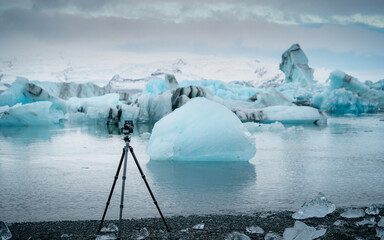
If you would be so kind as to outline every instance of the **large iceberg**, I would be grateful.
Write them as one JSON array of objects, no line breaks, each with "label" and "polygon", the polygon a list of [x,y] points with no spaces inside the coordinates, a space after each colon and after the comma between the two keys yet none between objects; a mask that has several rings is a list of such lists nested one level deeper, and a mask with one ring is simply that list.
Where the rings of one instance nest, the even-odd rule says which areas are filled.
[{"label": "large iceberg", "polygon": [[169,114],[156,123],[153,129],[151,137],[147,146],[147,152],[152,160],[198,161],[248,161],[255,155],[256,151],[255,143],[251,138],[248,132],[239,119],[232,112],[222,105],[204,98],[194,98],[180,108]]},{"label": "large iceberg", "polygon": [[52,103],[45,101],[43,102],[39,102],[24,104],[17,104],[11,107],[5,106],[0,107],[0,126],[25,126],[44,125],[48,125],[58,123],[63,117],[63,113],[51,108]]},{"label": "large iceberg", "polygon": [[312,87],[313,83],[313,76],[314,70],[308,66],[308,59],[305,54],[300,48],[299,44],[293,44],[288,50],[283,53],[282,57],[282,61],[280,65],[280,70],[284,72],[286,76],[286,82],[298,82],[303,87]]}]

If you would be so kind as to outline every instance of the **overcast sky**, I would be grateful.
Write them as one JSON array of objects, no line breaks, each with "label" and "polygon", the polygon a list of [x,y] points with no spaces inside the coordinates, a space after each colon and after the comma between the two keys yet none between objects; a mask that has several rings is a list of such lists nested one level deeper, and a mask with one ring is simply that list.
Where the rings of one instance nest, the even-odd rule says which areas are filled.
[{"label": "overcast sky", "polygon": [[299,43],[308,56],[311,65],[343,70],[376,71],[384,71],[384,0],[298,0],[220,1],[200,0],[188,1],[110,0],[0,0],[0,52],[17,55],[29,49],[40,50],[47,48],[60,50],[71,49],[92,49],[122,51],[163,52],[185,52],[234,57],[267,58],[280,60],[282,52],[295,43]]}]

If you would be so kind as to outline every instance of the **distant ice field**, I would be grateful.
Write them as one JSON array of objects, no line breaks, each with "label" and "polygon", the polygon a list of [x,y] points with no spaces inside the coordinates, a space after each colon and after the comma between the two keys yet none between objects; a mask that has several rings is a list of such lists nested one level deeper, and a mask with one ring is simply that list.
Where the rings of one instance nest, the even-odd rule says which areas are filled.
[{"label": "distant ice field", "polygon": [[[131,143],[163,212],[167,216],[173,215],[249,213],[262,210],[298,210],[303,203],[312,199],[321,191],[338,207],[357,206],[367,206],[373,203],[384,204],[384,150],[383,146],[384,132],[384,113],[371,115],[335,117],[328,117],[328,126],[268,124],[244,123],[256,140],[256,155],[248,162],[187,162],[151,161],[145,151],[152,129],[152,125],[136,125]],[[116,129],[109,129],[103,126],[80,126],[43,128],[35,127],[1,128],[0,136],[0,220],[8,222],[100,219],[102,215],[122,151],[124,143]],[[124,218],[159,217],[148,193],[131,156],[129,156],[127,173]],[[108,219],[117,219],[119,210],[121,183],[119,179],[107,216]]]}]

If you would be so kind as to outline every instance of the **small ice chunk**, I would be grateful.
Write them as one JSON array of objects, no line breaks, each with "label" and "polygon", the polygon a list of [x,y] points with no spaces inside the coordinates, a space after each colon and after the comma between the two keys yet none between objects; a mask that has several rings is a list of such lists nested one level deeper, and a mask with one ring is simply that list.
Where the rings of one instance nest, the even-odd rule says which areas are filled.
[{"label": "small ice chunk", "polygon": [[376,228],[376,237],[381,238],[379,239],[384,240],[384,228]]},{"label": "small ice chunk", "polygon": [[365,215],[365,213],[363,209],[356,209],[350,208],[346,210],[341,214],[342,217],[347,218],[357,218],[364,217]]},{"label": "small ice chunk", "polygon": [[318,238],[322,236],[326,233],[326,229],[323,229],[317,230],[313,227],[308,226],[304,223],[299,221],[296,221],[293,228],[286,228],[283,234],[283,239],[286,240],[294,240],[303,239],[303,240],[307,239],[309,240]]},{"label": "small ice chunk", "polygon": [[0,221],[0,236],[1,240],[7,240],[12,238],[12,235],[7,225],[2,221]]},{"label": "small ice chunk", "polygon": [[267,233],[264,238],[264,240],[283,240],[283,238],[279,235],[275,233],[270,233],[272,232],[268,233]]},{"label": "small ice chunk", "polygon": [[180,232],[184,233],[188,233],[189,232],[189,228],[184,228],[186,229],[181,229]]},{"label": "small ice chunk", "polygon": [[344,226],[348,224],[346,221],[342,220],[338,220],[334,222],[333,225],[336,226]]},{"label": "small ice chunk", "polygon": [[295,213],[291,216],[295,219],[304,219],[314,217],[324,217],[328,214],[333,212],[336,208],[335,205],[328,201],[324,194],[320,192],[319,192],[316,198],[312,200],[309,202],[304,203],[297,213]]},{"label": "small ice chunk", "polygon": [[113,240],[117,239],[117,237],[113,232],[112,234],[108,234],[98,235],[95,240]]},{"label": "small ice chunk", "polygon": [[226,237],[225,240],[250,240],[250,238],[246,235],[242,233],[236,232],[231,232],[233,233],[229,233]]},{"label": "small ice chunk", "polygon": [[140,231],[136,231],[133,235],[132,238],[137,240],[141,240],[147,238],[150,234],[146,227],[142,228],[141,227]]},{"label": "small ice chunk", "polygon": [[384,217],[381,217],[381,218],[377,225],[379,226],[377,227],[384,227]]},{"label": "small ice chunk", "polygon": [[193,229],[198,230],[203,230],[204,228],[204,223],[199,223],[201,224],[197,224],[193,226]]},{"label": "small ice chunk", "polygon": [[63,234],[62,233],[61,238],[70,238],[74,235],[70,234]]},{"label": "small ice chunk", "polygon": [[254,226],[246,227],[246,231],[249,233],[254,234],[263,234],[264,232],[264,230],[260,227],[256,225],[252,225]]},{"label": "small ice chunk", "polygon": [[111,223],[106,227],[103,227],[100,231],[100,232],[109,233],[118,232],[118,228],[115,224]]},{"label": "small ice chunk", "polygon": [[376,225],[376,222],[374,217],[370,217],[372,218],[366,218],[361,221],[354,223],[358,226],[368,225],[372,225],[372,226]]},{"label": "small ice chunk", "polygon": [[374,204],[372,204],[372,205],[368,207],[365,211],[366,214],[371,215],[377,215],[379,214],[379,210],[377,206]]}]

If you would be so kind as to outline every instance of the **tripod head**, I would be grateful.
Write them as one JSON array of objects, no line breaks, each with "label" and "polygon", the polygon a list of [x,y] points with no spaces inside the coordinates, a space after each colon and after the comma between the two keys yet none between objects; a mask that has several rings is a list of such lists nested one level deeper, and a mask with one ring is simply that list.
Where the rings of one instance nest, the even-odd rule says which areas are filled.
[{"label": "tripod head", "polygon": [[134,125],[132,120],[125,120],[124,126],[121,129],[121,134],[122,132],[125,136],[124,137],[124,141],[129,143],[130,139],[129,135],[132,133],[133,133]]}]

